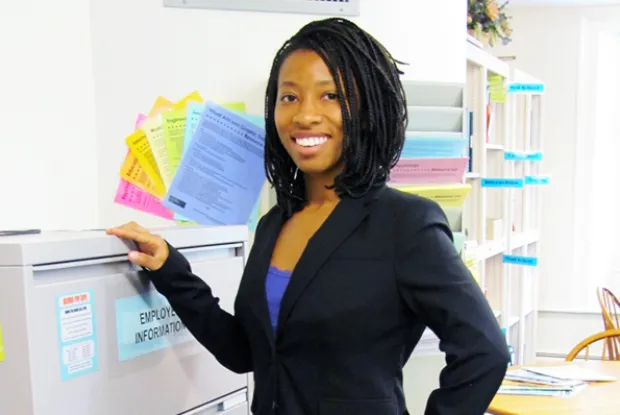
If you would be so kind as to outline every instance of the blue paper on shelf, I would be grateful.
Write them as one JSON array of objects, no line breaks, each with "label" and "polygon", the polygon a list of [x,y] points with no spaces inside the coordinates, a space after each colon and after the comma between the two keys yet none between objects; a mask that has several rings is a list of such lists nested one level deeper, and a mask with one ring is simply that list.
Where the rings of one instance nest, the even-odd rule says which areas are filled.
[{"label": "blue paper on shelf", "polygon": [[513,255],[502,255],[502,262],[509,264],[526,266],[530,266],[534,267],[538,265],[538,258],[534,257],[519,256]]},{"label": "blue paper on shelf", "polygon": [[522,188],[524,185],[524,180],[520,178],[483,178],[481,181],[481,187],[498,188]]},{"label": "blue paper on shelf", "polygon": [[408,136],[405,141],[401,155],[402,158],[440,158],[461,157],[465,156],[468,145],[468,139],[464,137],[413,137]]},{"label": "blue paper on shelf", "polygon": [[168,192],[162,204],[183,217],[203,225],[247,225],[256,204],[265,181],[263,156],[265,135],[264,129],[237,113],[213,102],[208,102],[203,110],[198,124]]},{"label": "blue paper on shelf", "polygon": [[525,185],[548,185],[549,183],[549,177],[545,176],[525,176]]},{"label": "blue paper on shelf", "polygon": [[519,93],[523,94],[534,93],[544,93],[544,84],[536,83],[511,83],[508,88],[508,93]]},{"label": "blue paper on shelf", "polygon": [[504,151],[504,159],[508,161],[542,161],[542,152],[524,152]]}]

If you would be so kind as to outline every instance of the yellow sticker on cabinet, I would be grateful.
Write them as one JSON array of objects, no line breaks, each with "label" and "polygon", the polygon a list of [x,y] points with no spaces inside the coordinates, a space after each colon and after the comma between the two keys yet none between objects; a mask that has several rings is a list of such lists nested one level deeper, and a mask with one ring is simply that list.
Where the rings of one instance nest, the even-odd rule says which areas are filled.
[{"label": "yellow sticker on cabinet", "polygon": [[2,327],[0,324],[0,362],[3,362],[5,358],[4,344],[3,340],[2,331]]}]

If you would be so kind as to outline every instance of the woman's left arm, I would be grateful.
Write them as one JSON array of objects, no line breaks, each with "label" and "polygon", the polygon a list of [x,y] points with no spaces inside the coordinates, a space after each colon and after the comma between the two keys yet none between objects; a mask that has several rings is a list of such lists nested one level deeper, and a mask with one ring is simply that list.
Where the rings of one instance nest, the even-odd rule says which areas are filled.
[{"label": "woman's left arm", "polygon": [[497,391],[506,372],[510,357],[504,336],[483,293],[453,246],[452,234],[445,215],[439,206],[429,201],[421,201],[415,204],[415,212],[406,212],[401,218],[397,232],[395,267],[401,294],[408,307],[440,338],[440,348],[446,355],[446,366],[440,374],[440,388],[432,392],[427,403],[425,415],[453,415],[457,414],[480,415],[484,414]]}]

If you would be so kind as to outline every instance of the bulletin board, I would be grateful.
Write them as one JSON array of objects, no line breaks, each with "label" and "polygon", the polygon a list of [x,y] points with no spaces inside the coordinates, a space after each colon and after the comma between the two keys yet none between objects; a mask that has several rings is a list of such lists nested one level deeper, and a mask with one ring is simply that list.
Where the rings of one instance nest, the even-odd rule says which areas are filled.
[{"label": "bulletin board", "polygon": [[360,12],[360,0],[163,0],[164,7],[173,7],[197,9],[212,9],[265,12],[278,12],[293,13],[314,14],[336,16],[359,16]]}]

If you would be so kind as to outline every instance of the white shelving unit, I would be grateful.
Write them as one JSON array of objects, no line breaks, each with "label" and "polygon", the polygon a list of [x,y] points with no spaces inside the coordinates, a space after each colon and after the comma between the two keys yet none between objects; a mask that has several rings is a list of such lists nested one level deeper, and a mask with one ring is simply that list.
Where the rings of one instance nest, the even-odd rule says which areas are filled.
[{"label": "white shelving unit", "polygon": [[[509,213],[513,223],[507,229],[507,245],[506,254],[527,258],[539,259],[541,209],[544,190],[540,185],[527,183],[541,179],[540,160],[534,155],[543,154],[542,119],[542,94],[538,92],[530,92],[526,94],[510,94],[508,100],[510,109],[511,131],[507,147],[513,154],[526,155],[535,160],[506,160],[508,176],[524,178],[525,184],[522,189],[508,189]],[[519,266],[507,264],[505,268],[505,275],[517,295],[510,295],[511,309],[517,320],[508,330],[508,341],[517,346],[515,350],[519,364],[534,361],[538,313],[538,290],[539,268],[535,266]],[[528,85],[545,85],[541,81],[512,66],[510,77],[512,83]]]},{"label": "white shelving unit", "polygon": [[[543,83],[474,45],[467,43],[467,76],[465,103],[467,111],[472,113],[471,140],[472,171],[464,177],[473,187],[466,204],[464,223],[469,246],[475,246],[475,255],[478,261],[479,281],[506,334],[508,343],[514,350],[516,363],[533,362],[536,338],[538,268],[530,264],[538,258],[540,214],[542,200],[541,187],[534,185],[517,185],[524,182],[526,177],[540,178],[539,163],[536,153],[542,153],[541,120],[541,96],[539,92],[507,93],[504,99],[490,99],[489,89],[493,80],[507,87],[512,84],[539,85]],[[511,255],[530,265],[509,263]],[[488,179],[495,179],[496,186],[491,186]],[[491,120],[488,124],[487,113],[490,109]]]}]

